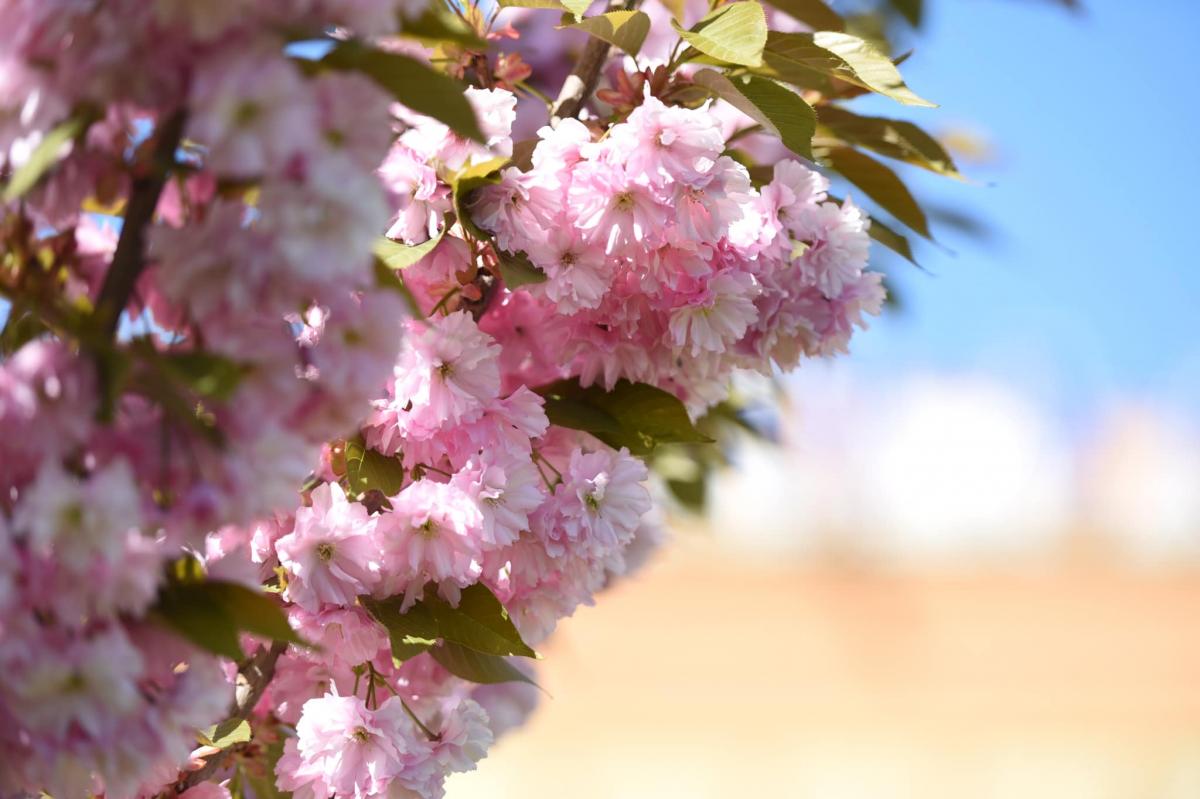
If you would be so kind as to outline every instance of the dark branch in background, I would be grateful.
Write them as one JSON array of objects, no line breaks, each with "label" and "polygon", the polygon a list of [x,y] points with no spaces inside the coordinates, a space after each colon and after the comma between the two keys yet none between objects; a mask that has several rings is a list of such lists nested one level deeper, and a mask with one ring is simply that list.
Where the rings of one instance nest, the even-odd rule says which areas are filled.
[{"label": "dark branch in background", "polygon": [[[268,649],[261,649],[240,672],[246,681],[247,687],[241,701],[236,699],[230,710],[228,720],[239,722],[247,719],[260,700],[273,677],[278,660],[287,648],[287,642],[274,641]],[[210,756],[203,767],[189,773],[175,784],[176,793],[181,793],[192,787],[209,779],[224,766],[227,752],[221,752]]]},{"label": "dark branch in background", "polygon": [[[609,43],[595,37],[589,37],[588,42],[575,67],[565,81],[550,111],[552,125],[562,119],[577,116],[583,106],[594,92],[611,47]],[[638,5],[639,0],[610,0],[607,11],[632,10]]]},{"label": "dark branch in background", "polygon": [[151,221],[175,158],[175,152],[181,140],[186,115],[182,109],[169,116],[153,134],[155,142],[148,171],[133,180],[120,235],[112,261],[99,294],[95,312],[98,332],[107,343],[115,336],[120,315],[126,305],[145,266],[144,249],[145,229]]}]

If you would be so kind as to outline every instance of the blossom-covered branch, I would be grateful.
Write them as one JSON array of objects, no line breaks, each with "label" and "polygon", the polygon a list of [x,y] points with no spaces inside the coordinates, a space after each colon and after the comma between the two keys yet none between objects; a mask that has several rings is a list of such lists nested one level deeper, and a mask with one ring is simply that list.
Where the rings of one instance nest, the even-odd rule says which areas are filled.
[{"label": "blossom-covered branch", "polygon": [[[611,46],[607,40],[598,37],[589,39],[571,73],[566,77],[558,94],[550,109],[550,117],[553,124],[564,118],[576,117],[595,90],[602,71],[609,57]],[[634,10],[639,4],[640,0],[611,0],[608,7],[609,11]]]},{"label": "blossom-covered branch", "polygon": [[[562,32],[539,31],[587,8],[541,0],[534,9],[387,0],[44,2],[0,4],[0,93],[0,292],[11,304],[0,338],[0,790],[2,796],[213,799],[442,797],[447,775],[473,768],[500,734],[524,721],[536,701],[534,651],[576,609],[640,566],[660,541],[652,468],[657,446],[678,446],[680,458],[710,445],[737,372],[769,373],[840,352],[883,304],[882,276],[869,267],[869,235],[904,251],[905,237],[873,225],[855,199],[836,199],[808,156],[822,155],[846,176],[885,169],[850,145],[865,142],[947,174],[954,166],[931,138],[895,123],[872,139],[879,124],[830,105],[868,89],[919,106],[887,57],[841,30],[812,32],[753,1],[618,4],[566,27],[589,39],[577,61]],[[897,216],[919,232],[924,219],[906,203]],[[826,107],[818,140],[810,100]]]}]

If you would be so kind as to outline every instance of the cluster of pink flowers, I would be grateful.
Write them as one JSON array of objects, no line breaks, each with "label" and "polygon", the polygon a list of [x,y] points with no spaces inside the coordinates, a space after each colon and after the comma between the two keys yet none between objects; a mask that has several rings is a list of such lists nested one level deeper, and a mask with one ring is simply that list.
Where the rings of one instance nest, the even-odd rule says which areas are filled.
[{"label": "cluster of pink flowers", "polygon": [[[323,443],[357,423],[383,387],[401,342],[403,302],[393,293],[375,292],[370,247],[388,220],[386,197],[375,170],[391,143],[390,97],[362,75],[331,73],[308,77],[285,52],[284,26],[317,34],[335,24],[374,34],[396,30],[397,2],[142,2],[91,3],[15,0],[0,4],[0,163],[15,171],[31,160],[50,130],[74,113],[92,122],[43,181],[0,210],[7,251],[52,253],[54,271],[44,276],[11,256],[0,269],[62,290],[44,309],[48,317],[95,304],[107,280],[119,235],[111,220],[81,209],[128,200],[136,182],[154,168],[149,151],[176,126],[176,163],[145,235],[146,267],[136,281],[111,358],[96,333],[81,330],[79,342],[35,336],[0,363],[0,665],[0,795],[46,790],[55,798],[152,796],[177,777],[202,729],[225,718],[235,694],[222,662],[148,619],[168,564],[186,551],[214,551],[205,536],[220,525],[247,524],[291,506]],[[259,583],[246,552],[221,550],[222,562],[210,558],[209,573]],[[221,361],[236,377],[222,390],[187,384],[188,371]],[[9,314],[25,313],[18,296]]]},{"label": "cluster of pink flowers", "polygon": [[[299,799],[441,797],[447,774],[473,768],[495,737],[530,713],[534,697],[528,684],[478,685],[453,673],[428,653],[394,658],[387,632],[362,602],[400,597],[405,611],[434,592],[453,606],[471,586],[482,586],[504,606],[525,644],[536,645],[612,580],[638,566],[659,539],[644,461],[580,431],[551,424],[539,388],[562,379],[611,389],[621,380],[651,384],[680,398],[694,418],[725,397],[735,369],[794,368],[801,358],[837,353],[884,297],[878,274],[867,271],[867,218],[849,201],[831,202],[824,178],[796,160],[779,161],[771,181],[755,189],[745,168],[724,154],[728,142],[709,109],[667,106],[649,93],[625,120],[607,127],[570,118],[540,130],[528,161],[503,167],[494,182],[455,202],[453,181],[463,170],[512,156],[517,99],[504,89],[466,89],[485,141],[473,143],[395,103],[376,83],[358,73],[302,69],[286,49],[289,38],[337,29],[382,36],[419,7],[394,0],[257,0],[246,2],[0,0],[0,161],[19,170],[64,118],[84,114],[84,132],[29,194],[0,208],[0,230],[10,251],[44,252],[55,271],[49,277],[10,257],[0,273],[54,287],[41,313],[55,322],[0,361],[0,734],[0,793],[120,799],[169,795],[196,748],[196,732],[224,720],[234,700],[239,669],[166,630],[154,614],[169,564],[188,554],[213,578],[272,589],[292,628],[315,647],[288,647],[250,717],[258,750],[283,735],[276,784]],[[126,232],[90,209],[133,200],[173,128],[171,173],[144,234],[144,258],[114,342],[72,322],[94,308],[109,286]],[[401,275],[409,297],[378,284],[371,248],[382,233],[400,245],[437,244]],[[403,476],[385,491],[355,484],[347,464],[348,438]],[[544,280],[505,286],[501,261],[526,259]],[[182,794],[197,799],[226,796],[233,761],[224,761],[211,784]],[[243,635],[248,651],[264,651],[263,641]]]},{"label": "cluster of pink flowers", "polygon": [[[512,294],[485,316],[481,325],[505,344],[538,322],[536,340],[509,349],[510,383],[543,384],[567,375],[611,388],[619,378],[652,384],[675,392],[697,414],[725,396],[733,369],[793,368],[803,356],[827,355],[845,350],[854,326],[879,311],[884,297],[880,274],[865,271],[868,251],[867,218],[848,200],[839,205],[827,199],[827,180],[793,159],[776,163],[773,180],[756,191],[745,168],[727,156],[720,128],[707,110],[667,106],[648,94],[643,103],[599,140],[586,125],[573,120],[540,130],[530,169],[506,168],[498,185],[480,190],[473,211],[503,250],[525,252],[547,281]],[[461,265],[431,262],[429,270],[462,269]]]}]

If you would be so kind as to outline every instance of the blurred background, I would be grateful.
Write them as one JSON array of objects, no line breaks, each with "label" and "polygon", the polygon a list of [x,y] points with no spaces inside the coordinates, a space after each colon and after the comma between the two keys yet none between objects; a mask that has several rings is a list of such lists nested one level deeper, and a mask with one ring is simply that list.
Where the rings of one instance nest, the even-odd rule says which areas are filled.
[{"label": "blurred background", "polygon": [[904,175],[933,209],[938,246],[917,253],[926,271],[889,263],[900,308],[855,339],[852,357],[806,367],[787,381],[777,446],[744,439],[711,490],[709,518],[673,517],[672,541],[646,570],[564,624],[545,652],[541,681],[549,694],[531,725],[502,742],[476,772],[450,784],[451,799],[662,797],[1015,797],[1169,799],[1200,796],[1200,339],[1194,334],[1200,285],[1194,250],[1200,159],[1195,153],[1194,34],[1200,27],[1200,4],[1187,0],[1088,0],[1083,4],[1004,0],[929,1],[904,72],[914,90],[941,103],[933,123],[885,100],[864,100],[857,110],[918,119],[943,135],[976,185],[957,184],[910,169]]}]

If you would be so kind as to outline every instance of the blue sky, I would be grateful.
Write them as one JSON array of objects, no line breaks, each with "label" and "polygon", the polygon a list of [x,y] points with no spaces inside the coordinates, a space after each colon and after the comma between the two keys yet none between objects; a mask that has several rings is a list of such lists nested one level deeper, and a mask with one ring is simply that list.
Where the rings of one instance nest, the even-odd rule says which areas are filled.
[{"label": "blue sky", "polygon": [[1086,13],[1073,15],[1046,3],[1017,0],[932,0],[927,28],[913,42],[917,51],[901,70],[917,92],[941,104],[939,110],[912,109],[872,99],[863,109],[925,123],[933,130],[959,126],[984,131],[996,150],[995,163],[965,168],[981,185],[959,185],[912,170],[904,173],[926,199],[983,217],[994,231],[988,241],[973,241],[945,227],[934,231],[955,256],[926,246],[919,259],[934,275],[896,268],[905,312],[876,326],[853,344],[855,368],[889,375],[923,369],[980,372],[1014,383],[1068,422],[1087,416],[1116,397],[1155,400],[1195,415],[1200,409],[1200,337],[1195,333],[1200,276],[1193,257],[1200,167],[1196,146],[1195,42],[1200,6],[1192,0],[1086,0]]}]

